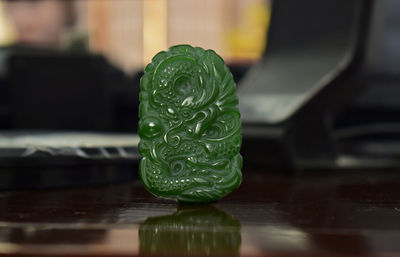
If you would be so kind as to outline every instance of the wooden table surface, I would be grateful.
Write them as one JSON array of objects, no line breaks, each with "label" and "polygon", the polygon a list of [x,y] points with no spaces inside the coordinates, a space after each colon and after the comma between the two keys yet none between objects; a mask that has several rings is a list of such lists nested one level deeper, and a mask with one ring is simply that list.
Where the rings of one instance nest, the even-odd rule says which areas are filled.
[{"label": "wooden table surface", "polygon": [[155,198],[144,189],[138,180],[125,184],[69,189],[59,189],[28,191],[0,192],[0,253],[5,255],[28,256],[125,256],[148,255],[175,256],[182,255],[209,256],[400,256],[400,173],[387,171],[375,172],[317,172],[298,174],[286,174],[272,173],[265,170],[255,171],[244,168],[244,181],[240,188],[218,202],[204,206],[178,206],[173,202]]}]

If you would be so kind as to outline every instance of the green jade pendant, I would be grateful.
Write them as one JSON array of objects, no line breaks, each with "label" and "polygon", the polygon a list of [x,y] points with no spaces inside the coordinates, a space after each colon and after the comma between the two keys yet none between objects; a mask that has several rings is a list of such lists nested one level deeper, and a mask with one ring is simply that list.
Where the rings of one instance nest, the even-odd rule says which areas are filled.
[{"label": "green jade pendant", "polygon": [[213,51],[187,45],[178,45],[157,54],[146,68],[140,83],[139,132],[140,139],[139,152],[142,157],[139,169],[140,177],[146,189],[157,196],[175,200],[186,203],[205,203],[217,200],[228,194],[240,185],[242,178],[241,170],[242,166],[242,158],[239,152],[242,140],[240,114],[237,106],[236,87],[231,73],[220,56]]}]

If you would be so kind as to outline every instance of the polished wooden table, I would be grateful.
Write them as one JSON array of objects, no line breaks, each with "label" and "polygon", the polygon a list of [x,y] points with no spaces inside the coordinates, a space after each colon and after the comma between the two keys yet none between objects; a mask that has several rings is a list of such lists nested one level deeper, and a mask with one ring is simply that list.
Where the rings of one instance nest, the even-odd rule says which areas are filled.
[{"label": "polished wooden table", "polygon": [[174,256],[184,255],[203,256],[385,256],[400,256],[400,173],[391,171],[310,172],[301,174],[285,174],[261,170],[245,170],[243,186],[223,199],[208,206],[178,206],[173,202],[156,198],[145,191],[138,180],[125,184],[67,189],[54,189],[31,191],[0,192],[0,253],[5,255],[28,256],[126,256],[149,255]]}]

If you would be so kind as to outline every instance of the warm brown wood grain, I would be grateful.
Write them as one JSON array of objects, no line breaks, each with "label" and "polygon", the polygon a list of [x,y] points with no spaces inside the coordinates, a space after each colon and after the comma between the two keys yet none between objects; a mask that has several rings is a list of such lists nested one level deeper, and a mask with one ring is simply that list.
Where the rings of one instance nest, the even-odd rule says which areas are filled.
[{"label": "warm brown wood grain", "polygon": [[179,208],[179,213],[174,202],[157,199],[145,191],[139,181],[118,185],[82,188],[33,191],[0,192],[0,253],[21,256],[130,256],[154,254],[168,256],[186,255],[211,256],[215,255],[244,256],[395,256],[400,254],[400,172],[360,172],[288,174],[271,173],[244,169],[244,182],[240,188],[227,197],[209,206]]}]

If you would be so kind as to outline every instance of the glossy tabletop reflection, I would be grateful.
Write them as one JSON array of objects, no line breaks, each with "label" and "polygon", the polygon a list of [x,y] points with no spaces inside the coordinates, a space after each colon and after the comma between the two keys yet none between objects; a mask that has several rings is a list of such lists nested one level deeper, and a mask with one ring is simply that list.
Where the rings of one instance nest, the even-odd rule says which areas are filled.
[{"label": "glossy tabletop reflection", "polygon": [[28,256],[133,256],[142,255],[181,256],[369,256],[400,256],[400,172],[316,172],[300,174],[282,174],[263,171],[250,171],[243,169],[244,179],[240,188],[214,204],[195,206],[178,206],[172,201],[158,199],[148,193],[138,181],[118,185],[81,188],[28,191],[0,192],[0,254]]}]

